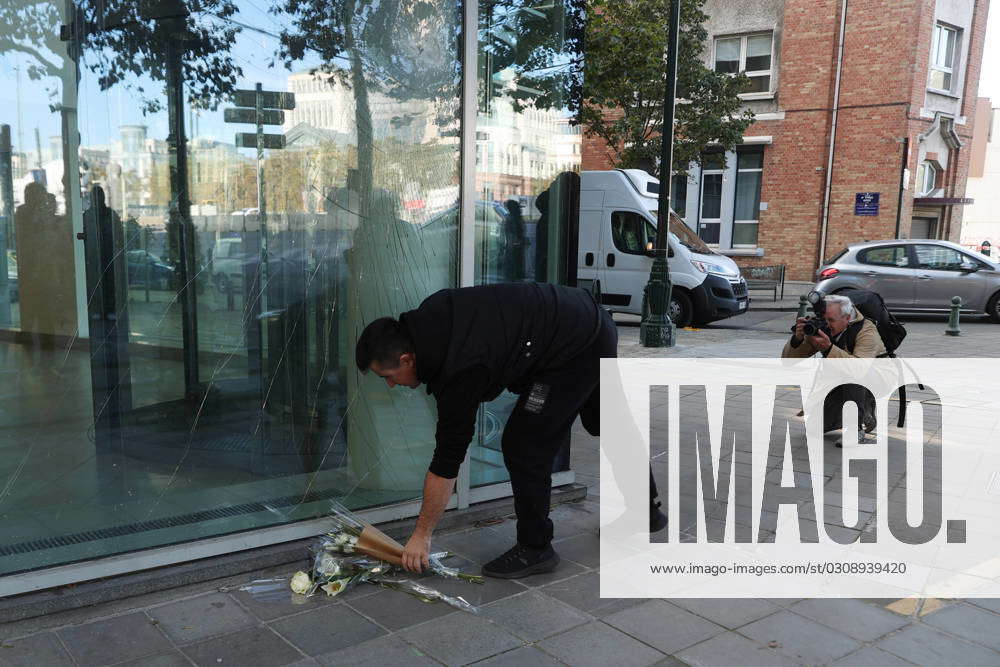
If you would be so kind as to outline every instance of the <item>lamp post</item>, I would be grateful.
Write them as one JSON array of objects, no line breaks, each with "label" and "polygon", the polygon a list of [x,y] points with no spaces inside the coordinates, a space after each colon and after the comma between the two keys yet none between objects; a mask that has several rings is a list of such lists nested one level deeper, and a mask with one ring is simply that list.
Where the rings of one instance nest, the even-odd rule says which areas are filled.
[{"label": "lamp post", "polygon": [[681,0],[672,0],[668,40],[663,125],[661,133],[660,184],[658,195],[658,221],[653,263],[649,281],[645,287],[644,298],[646,304],[640,330],[640,343],[646,347],[672,347],[675,343],[675,329],[668,312],[672,289],[667,258],[670,209],[671,179],[676,88],[678,42]]}]

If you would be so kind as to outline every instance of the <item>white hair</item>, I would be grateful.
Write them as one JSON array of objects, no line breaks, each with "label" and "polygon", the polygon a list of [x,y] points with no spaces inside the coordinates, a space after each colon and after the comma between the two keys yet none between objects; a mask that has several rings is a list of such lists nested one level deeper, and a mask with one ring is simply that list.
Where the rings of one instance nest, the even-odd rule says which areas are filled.
[{"label": "white hair", "polygon": [[855,310],[853,303],[849,298],[841,295],[830,295],[823,298],[828,308],[832,306],[839,306],[842,315],[850,317],[853,317]]}]

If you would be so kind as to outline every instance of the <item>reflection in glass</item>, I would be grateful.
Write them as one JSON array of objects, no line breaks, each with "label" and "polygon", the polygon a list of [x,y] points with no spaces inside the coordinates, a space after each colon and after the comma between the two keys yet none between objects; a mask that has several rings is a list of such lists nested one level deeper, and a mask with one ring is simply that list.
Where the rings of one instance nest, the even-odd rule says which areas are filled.
[{"label": "reflection in glass", "polygon": [[[476,132],[476,284],[530,280],[565,284],[575,280],[575,242],[579,208],[580,128],[571,123],[578,73],[580,27],[579,4],[569,0],[547,3],[500,0],[488,0],[479,4],[479,99]],[[471,453],[471,484],[477,486],[507,480],[500,444],[503,427],[518,397],[506,392],[482,409]],[[567,468],[568,457],[557,461],[557,470]]]},{"label": "reflection in glass", "polygon": [[[390,391],[377,378],[360,376],[353,363],[353,344],[366,321],[415,307],[430,292],[456,284],[458,224],[431,224],[457,208],[460,8],[457,3],[247,2],[231,0],[82,2],[72,18],[61,3],[0,7],[4,22],[0,151],[0,274],[0,371],[7,381],[0,439],[0,517],[5,527],[0,574],[244,530],[322,515],[333,498],[358,508],[417,497],[433,444],[433,410],[421,393]],[[225,122],[235,91],[257,87],[295,95],[295,105],[260,129],[283,139],[260,152],[235,141],[236,133],[256,134],[255,124]]]}]

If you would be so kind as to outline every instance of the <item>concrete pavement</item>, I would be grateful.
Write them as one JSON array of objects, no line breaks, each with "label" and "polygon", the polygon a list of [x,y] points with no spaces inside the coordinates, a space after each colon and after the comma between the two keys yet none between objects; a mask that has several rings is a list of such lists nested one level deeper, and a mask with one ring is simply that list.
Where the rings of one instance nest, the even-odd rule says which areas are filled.
[{"label": "concrete pavement", "polygon": [[[277,665],[356,664],[621,665],[1000,665],[1000,600],[813,600],[775,599],[729,600],[618,600],[598,597],[598,441],[577,429],[571,465],[590,492],[585,500],[555,507],[556,548],[564,560],[554,573],[513,581],[491,580],[483,587],[436,580],[432,584],[482,606],[477,617],[442,605],[426,605],[402,594],[366,587],[335,599],[313,598],[303,605],[258,600],[238,588],[253,579],[288,576],[305,561],[228,579],[193,585],[0,626],[0,665]],[[619,327],[621,356],[757,357],[776,356],[788,332],[792,313],[755,311],[708,328],[679,331],[677,349],[647,350],[638,346],[638,326],[623,321]],[[998,357],[1000,326],[966,317],[959,339],[944,336],[945,317],[904,318],[909,334],[899,353],[912,357]],[[464,526],[435,537],[435,547],[456,552],[455,563],[471,571],[512,544],[514,523],[508,515],[482,525]]]}]

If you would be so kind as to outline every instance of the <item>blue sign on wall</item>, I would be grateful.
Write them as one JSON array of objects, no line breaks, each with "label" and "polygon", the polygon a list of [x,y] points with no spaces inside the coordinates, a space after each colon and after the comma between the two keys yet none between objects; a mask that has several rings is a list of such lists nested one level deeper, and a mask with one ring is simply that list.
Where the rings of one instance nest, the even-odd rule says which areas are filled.
[{"label": "blue sign on wall", "polygon": [[857,192],[855,199],[855,215],[862,216],[877,216],[879,212],[879,199],[880,193],[874,192]]}]

